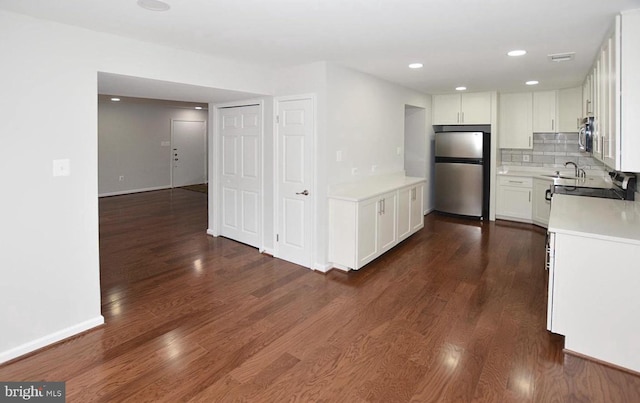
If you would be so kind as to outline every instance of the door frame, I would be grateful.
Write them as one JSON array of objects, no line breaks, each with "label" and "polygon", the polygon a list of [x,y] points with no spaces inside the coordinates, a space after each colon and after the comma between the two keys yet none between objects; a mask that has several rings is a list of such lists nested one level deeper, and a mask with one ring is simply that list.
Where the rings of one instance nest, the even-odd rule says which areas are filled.
[{"label": "door frame", "polygon": [[[208,125],[206,120],[175,119],[171,119],[170,136],[170,154],[169,152],[170,160],[170,187],[174,189],[174,179],[173,175],[174,171],[173,162],[174,132],[174,122],[200,122],[204,124],[204,135],[205,147],[208,149],[209,138],[208,133]],[[209,181],[209,171],[208,167],[209,163],[209,156],[207,152],[205,152],[205,164],[204,169],[207,174],[207,184]]]},{"label": "door frame", "polygon": [[221,109],[255,105],[259,105],[259,110],[261,122],[260,127],[260,148],[259,152],[261,157],[260,172],[259,176],[260,184],[259,210],[261,215],[259,224],[260,228],[259,244],[258,247],[259,252],[263,252],[265,243],[265,230],[264,197],[265,192],[264,185],[265,160],[264,149],[265,136],[264,99],[257,98],[240,101],[235,101],[217,104],[209,104],[209,118],[212,123],[209,132],[208,159],[209,163],[208,200],[208,208],[209,220],[207,234],[216,237],[220,236],[220,224],[222,221],[222,209],[220,208],[222,201],[222,147],[221,143],[222,139],[219,126],[220,120]]},{"label": "door frame", "polygon": [[[279,202],[281,198],[279,182],[280,174],[279,166],[280,150],[280,136],[278,128],[279,123],[278,118],[280,112],[279,108],[280,102],[287,101],[306,100],[310,100],[312,104],[312,111],[314,118],[312,130],[312,139],[311,143],[314,150],[318,150],[317,131],[318,120],[317,115],[317,98],[315,93],[302,94],[274,97],[273,100],[273,145],[274,199],[273,203],[274,215],[273,223],[274,257],[279,258],[279,242],[276,241],[276,237],[280,230],[280,216],[279,212],[280,208]],[[317,162],[316,153],[311,153],[311,161],[308,163],[312,170],[309,191],[313,196],[311,202],[311,213],[307,220],[307,224],[310,225],[311,233],[309,256],[309,269],[315,270],[317,266],[315,262],[316,246],[315,240],[317,224],[316,220],[318,199],[316,185],[317,181]]]}]

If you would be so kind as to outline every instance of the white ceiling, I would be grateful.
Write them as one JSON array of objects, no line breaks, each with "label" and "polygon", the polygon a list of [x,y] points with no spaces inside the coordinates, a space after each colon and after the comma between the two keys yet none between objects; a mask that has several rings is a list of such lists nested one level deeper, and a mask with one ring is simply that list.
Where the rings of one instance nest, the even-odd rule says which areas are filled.
[{"label": "white ceiling", "polygon": [[[640,0],[215,0],[165,0],[172,6],[169,12],[151,12],[138,7],[135,0],[0,0],[0,8],[56,21],[175,47],[276,66],[300,64],[324,60],[338,63],[426,93],[449,92],[458,85],[468,86],[469,91],[495,90],[504,91],[525,90],[524,81],[534,79],[540,81],[539,89],[571,87],[580,84],[595,57],[597,48],[618,11],[640,8]],[[553,63],[546,60],[549,53],[576,52],[575,62]],[[530,52],[522,58],[508,58],[504,53],[519,47]],[[421,62],[426,66],[420,70],[409,70],[406,65],[411,62]]]},{"label": "white ceiling", "polygon": [[115,95],[123,97],[145,98],[186,102],[195,102],[203,106],[202,103],[214,103],[219,104],[229,102],[254,98],[261,95],[251,93],[228,90],[177,83],[151,79],[100,72],[98,74],[98,94]]}]

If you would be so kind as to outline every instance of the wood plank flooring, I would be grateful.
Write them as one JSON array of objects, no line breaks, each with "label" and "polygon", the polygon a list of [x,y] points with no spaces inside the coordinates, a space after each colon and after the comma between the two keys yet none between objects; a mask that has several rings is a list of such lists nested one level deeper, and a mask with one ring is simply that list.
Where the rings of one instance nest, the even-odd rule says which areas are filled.
[{"label": "wood plank flooring", "polygon": [[563,338],[546,332],[546,274],[544,270],[544,231],[530,225],[465,221],[432,214],[426,217],[425,228],[380,258],[357,272],[320,274],[258,253],[256,249],[229,240],[206,236],[206,194],[177,189],[100,199],[100,225],[102,307],[106,325],[0,367],[0,381],[40,380],[66,381],[68,402],[214,402],[223,401],[274,402],[290,401],[313,402],[640,402],[640,377],[561,352]]}]

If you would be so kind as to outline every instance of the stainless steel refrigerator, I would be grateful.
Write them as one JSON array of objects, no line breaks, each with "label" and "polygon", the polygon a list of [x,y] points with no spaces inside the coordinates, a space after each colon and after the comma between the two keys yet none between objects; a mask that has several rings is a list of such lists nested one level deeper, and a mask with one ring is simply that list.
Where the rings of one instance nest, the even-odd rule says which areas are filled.
[{"label": "stainless steel refrigerator", "polygon": [[437,132],[435,139],[435,210],[439,212],[482,219],[488,219],[489,183],[488,179],[489,169],[489,133],[481,132]]}]

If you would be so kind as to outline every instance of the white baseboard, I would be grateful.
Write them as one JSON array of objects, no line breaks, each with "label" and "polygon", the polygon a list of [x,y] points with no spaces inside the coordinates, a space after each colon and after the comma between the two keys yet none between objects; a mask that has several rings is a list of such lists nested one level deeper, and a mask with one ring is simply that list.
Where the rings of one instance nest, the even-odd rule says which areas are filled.
[{"label": "white baseboard", "polygon": [[219,235],[217,234],[211,229],[207,229],[206,231],[207,235],[214,236],[212,237],[216,237]]},{"label": "white baseboard", "polygon": [[265,248],[260,250],[260,253],[266,254],[272,256],[274,256],[274,252],[275,253],[273,248]]},{"label": "white baseboard", "polygon": [[149,191],[162,190],[169,189],[172,187],[170,186],[160,186],[156,187],[144,188],[139,189],[135,189],[120,191],[103,193],[98,195],[98,197],[102,197],[113,196],[145,192]]},{"label": "white baseboard", "polygon": [[104,324],[104,317],[100,314],[99,316],[61,330],[19,346],[6,351],[0,352],[0,364],[47,346],[78,334],[98,326]]},{"label": "white baseboard", "polygon": [[434,208],[430,208],[426,210],[425,210],[423,214],[424,216],[425,214],[425,216],[434,211]]},{"label": "white baseboard", "polygon": [[328,263],[323,264],[315,263],[312,268],[313,270],[318,271],[325,273],[327,272],[334,267],[332,264]]}]

